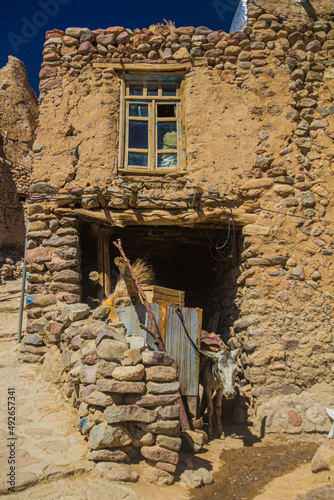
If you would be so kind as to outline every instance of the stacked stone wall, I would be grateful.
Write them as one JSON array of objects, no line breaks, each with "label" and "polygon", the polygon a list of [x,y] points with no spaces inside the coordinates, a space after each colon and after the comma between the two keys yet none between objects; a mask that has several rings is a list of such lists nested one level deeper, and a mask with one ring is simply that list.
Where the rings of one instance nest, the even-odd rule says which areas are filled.
[{"label": "stacked stone wall", "polygon": [[[54,315],[53,330],[58,332],[58,337],[33,333],[25,335],[20,351],[25,362],[43,361],[43,378],[56,383],[62,383],[64,392],[78,410],[77,428],[87,440],[87,459],[99,464],[96,469],[98,474],[119,480],[121,471],[125,476],[122,480],[136,482],[139,476],[137,472],[126,467],[122,469],[113,466],[114,462],[126,464],[143,456],[149,465],[144,471],[144,476],[147,481],[162,485],[173,484],[182,441],[181,434],[179,396],[179,385],[173,359],[165,353],[147,350],[143,338],[126,331],[122,323],[107,320],[110,311],[108,307],[99,307],[92,312],[86,304],[77,303],[73,305],[66,305]],[[183,434],[183,439],[198,450],[203,446],[205,437],[202,432]]]}]

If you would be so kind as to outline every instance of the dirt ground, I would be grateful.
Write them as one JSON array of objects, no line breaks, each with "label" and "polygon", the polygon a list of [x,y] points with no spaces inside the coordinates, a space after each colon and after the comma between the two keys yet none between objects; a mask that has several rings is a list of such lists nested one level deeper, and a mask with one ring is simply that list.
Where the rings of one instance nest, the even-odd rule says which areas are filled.
[{"label": "dirt ground", "polygon": [[[8,467],[6,446],[7,418],[5,403],[7,386],[16,385],[18,393],[17,462],[17,480],[22,491],[10,494],[8,498],[23,499],[59,499],[70,498],[87,500],[125,498],[129,500],[186,500],[205,500],[210,497],[219,500],[294,500],[297,494],[305,493],[316,487],[334,483],[334,473],[328,471],[312,475],[310,462],[315,452],[326,436],[265,437],[262,439],[252,433],[251,429],[238,427],[224,429],[227,437],[223,440],[213,440],[196,456],[181,454],[180,462],[195,470],[203,466],[213,473],[214,483],[199,489],[191,489],[179,476],[173,486],[165,488],[147,484],[142,478],[134,485],[109,482],[95,476],[93,463],[85,461],[86,443],[75,427],[75,410],[63,397],[59,388],[41,380],[41,365],[24,365],[19,361],[18,346],[16,342],[21,283],[13,280],[0,288],[0,376],[1,380],[0,457],[2,476],[0,496],[6,495],[5,474]],[[145,464],[139,463],[133,467],[140,472]]]}]

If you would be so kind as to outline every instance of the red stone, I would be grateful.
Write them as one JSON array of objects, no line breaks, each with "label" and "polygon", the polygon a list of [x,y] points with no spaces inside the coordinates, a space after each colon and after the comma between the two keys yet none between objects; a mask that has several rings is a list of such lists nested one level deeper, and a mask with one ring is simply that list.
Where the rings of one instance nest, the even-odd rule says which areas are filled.
[{"label": "red stone", "polygon": [[295,411],[293,410],[289,410],[288,415],[288,423],[293,426],[300,426],[302,423],[302,419],[300,415]]},{"label": "red stone", "polygon": [[130,35],[125,31],[124,31],[118,35],[116,39],[117,43],[125,45],[130,42]]},{"label": "red stone", "polygon": [[56,88],[61,86],[62,85],[62,81],[58,78],[49,78],[51,79],[46,79],[40,82],[39,87],[40,90],[48,90]]},{"label": "red stone", "polygon": [[36,248],[31,250],[27,250],[26,255],[26,262],[29,263],[29,262],[42,263],[46,262],[51,261],[52,257],[52,255],[51,251],[47,248]]},{"label": "red stone", "polygon": [[178,463],[178,453],[158,446],[145,446],[140,449],[142,455],[146,458],[153,461],[160,462],[169,463],[175,465]]},{"label": "red stone", "polygon": [[321,50],[321,44],[318,40],[314,40],[307,44],[306,49],[306,51],[319,52],[317,51]]},{"label": "red stone", "polygon": [[43,59],[47,62],[51,62],[60,60],[60,56],[57,53],[53,52],[49,52],[51,53],[44,54]]},{"label": "red stone", "polygon": [[163,470],[171,474],[175,474],[176,470],[176,465],[175,465],[168,463],[162,462],[158,462],[155,464],[156,468]]},{"label": "red stone", "polygon": [[84,41],[86,42],[81,43],[78,49],[78,53],[80,54],[95,53],[97,52],[97,49],[88,41]]},{"label": "red stone", "polygon": [[47,31],[45,37],[46,39],[60,37],[66,36],[65,35],[64,31],[62,31],[58,29],[52,29],[54,30]]},{"label": "red stone", "polygon": [[80,399],[82,400],[97,389],[97,387],[95,384],[91,384],[86,386],[81,386],[80,389]]},{"label": "red stone", "polygon": [[91,365],[97,364],[100,360],[101,359],[97,353],[96,349],[93,349],[85,353],[81,356],[81,359],[84,364]]},{"label": "red stone", "polygon": [[46,66],[41,69],[39,73],[39,78],[42,79],[53,77],[57,76],[57,69],[56,67],[52,67]]}]

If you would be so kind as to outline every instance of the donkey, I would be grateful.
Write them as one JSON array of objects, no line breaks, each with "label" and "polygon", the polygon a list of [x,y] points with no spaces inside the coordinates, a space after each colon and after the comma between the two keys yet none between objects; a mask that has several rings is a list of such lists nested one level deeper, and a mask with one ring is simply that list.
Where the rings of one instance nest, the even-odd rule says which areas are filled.
[{"label": "donkey", "polygon": [[222,435],[222,424],[221,420],[222,410],[222,399],[224,392],[227,399],[232,399],[235,395],[235,383],[237,367],[236,358],[239,352],[239,348],[230,352],[224,345],[219,352],[201,351],[204,356],[210,358],[204,367],[201,374],[200,382],[204,390],[202,398],[201,411],[204,411],[205,398],[208,411],[208,430],[209,438],[212,439],[212,420],[214,408],[213,407],[213,394],[216,390],[216,400],[215,409],[217,428],[220,438]]}]

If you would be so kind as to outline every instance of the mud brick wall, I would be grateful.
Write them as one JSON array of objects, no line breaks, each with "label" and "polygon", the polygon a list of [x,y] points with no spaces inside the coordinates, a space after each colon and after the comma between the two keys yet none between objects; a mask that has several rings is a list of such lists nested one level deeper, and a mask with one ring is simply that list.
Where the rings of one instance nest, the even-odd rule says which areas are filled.
[{"label": "mud brick wall", "polygon": [[[268,431],[297,432],[324,429],[329,422],[323,420],[324,403],[331,395],[333,384],[333,316],[334,282],[332,278],[334,241],[333,178],[334,103],[334,20],[326,2],[312,2],[318,15],[317,20],[300,4],[294,4],[289,16],[287,3],[268,1],[260,4],[249,2],[248,25],[242,32],[228,34],[201,27],[158,27],[154,30],[127,30],[116,26],[101,31],[70,27],[64,32],[57,30],[47,33],[41,77],[40,113],[36,132],[32,207],[39,206],[32,222],[43,222],[29,237],[30,255],[44,254],[29,285],[31,292],[55,302],[30,308],[30,321],[45,330],[55,310],[65,303],[80,301],[80,248],[76,226],[65,234],[73,225],[55,214],[57,208],[94,210],[100,206],[91,185],[98,184],[111,210],[127,208],[132,186],[139,186],[138,208],[187,208],[187,202],[178,199],[192,194],[198,185],[206,195],[213,195],[252,216],[253,224],[240,224],[239,250],[233,261],[217,270],[221,283],[216,288],[215,305],[221,313],[220,332],[244,348],[240,363],[240,375],[244,382],[244,391],[251,403],[250,418],[259,424],[265,417]],[[141,64],[165,64],[166,68],[176,63],[188,64],[182,85],[187,172],[159,178],[118,174],[117,165],[119,132],[120,76],[111,64],[121,62]],[[111,65],[105,68],[96,67],[98,63]]]}]

